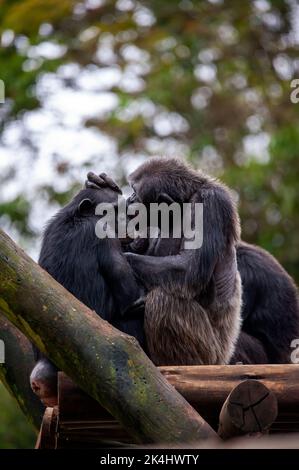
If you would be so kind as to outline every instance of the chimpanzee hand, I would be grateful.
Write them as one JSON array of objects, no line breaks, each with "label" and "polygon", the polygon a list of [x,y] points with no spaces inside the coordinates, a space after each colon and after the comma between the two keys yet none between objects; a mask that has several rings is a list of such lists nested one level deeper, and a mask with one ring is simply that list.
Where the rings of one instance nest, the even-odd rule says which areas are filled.
[{"label": "chimpanzee hand", "polygon": [[141,255],[142,254],[152,256],[158,256],[160,255],[159,251],[159,247],[161,243],[161,239],[159,237],[160,232],[159,228],[155,228],[156,236],[152,237],[150,236],[152,227],[148,227],[148,236],[145,238],[138,237],[133,239],[130,243],[123,243],[123,251],[126,253],[133,253]]},{"label": "chimpanzee hand", "polygon": [[147,252],[149,245],[149,240],[146,238],[136,238],[132,240],[131,238],[128,238],[128,241],[126,240],[122,242],[123,250],[125,252],[130,253],[143,254],[147,254]]},{"label": "chimpanzee hand", "polygon": [[87,175],[87,179],[85,182],[85,188],[88,189],[96,189],[98,190],[104,188],[109,188],[116,192],[120,194],[122,194],[122,192],[118,185],[114,182],[112,178],[108,177],[106,173],[102,173],[99,175],[94,174],[96,173],[90,172]]}]

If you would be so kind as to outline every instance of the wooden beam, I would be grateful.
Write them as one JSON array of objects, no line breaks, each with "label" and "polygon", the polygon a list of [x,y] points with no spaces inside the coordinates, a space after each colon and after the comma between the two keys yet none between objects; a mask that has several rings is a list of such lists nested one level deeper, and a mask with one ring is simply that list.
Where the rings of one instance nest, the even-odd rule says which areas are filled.
[{"label": "wooden beam", "polygon": [[[274,395],[278,402],[278,415],[271,428],[271,432],[299,432],[299,365],[228,365],[226,366],[195,366],[159,367],[160,371],[167,379],[192,405],[214,429],[218,429],[219,415],[223,404],[233,389],[241,383],[247,380],[258,380]],[[132,442],[121,426],[98,404],[81,390],[65,374],[59,373],[59,393],[60,425],[64,434],[69,436],[70,428],[84,426],[91,429],[97,428],[99,435],[105,435],[112,439],[117,437],[124,442]]]},{"label": "wooden beam", "polygon": [[293,407],[294,404],[299,405],[299,364],[282,364],[278,365],[228,365],[206,366],[171,366],[158,368],[167,379],[188,401],[197,403],[200,401],[207,406],[223,403],[232,389],[242,381],[249,379],[259,380],[267,387],[276,394],[279,404],[286,408]]},{"label": "wooden beam", "polygon": [[108,410],[131,434],[139,443],[187,442],[217,437],[215,432],[174,388],[167,381],[144,353],[135,339],[117,330],[81,303],[24,253],[4,232],[0,230],[0,308],[4,315],[60,369],[65,371],[82,389]]},{"label": "wooden beam", "polygon": [[295,431],[299,432],[299,364],[281,364],[279,365],[243,365],[197,366],[160,367],[160,370],[167,379],[210,424],[217,428],[219,415],[222,405],[231,391],[241,382],[248,379],[253,379],[258,380],[274,393],[278,402],[278,416],[272,428],[276,432]]},{"label": "wooden beam", "polygon": [[218,434],[224,440],[234,437],[245,435],[262,435],[267,433],[277,416],[278,409],[276,396],[263,384],[257,380],[246,380],[240,383],[232,390],[224,403],[220,412]]}]

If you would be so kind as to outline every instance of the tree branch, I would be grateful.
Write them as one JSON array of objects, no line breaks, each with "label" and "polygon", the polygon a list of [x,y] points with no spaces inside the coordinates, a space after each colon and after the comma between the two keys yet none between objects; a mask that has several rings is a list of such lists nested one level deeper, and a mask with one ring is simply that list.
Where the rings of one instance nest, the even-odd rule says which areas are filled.
[{"label": "tree branch", "polygon": [[0,230],[0,308],[8,319],[18,328],[45,354],[62,370],[72,378],[78,385],[103,406],[141,443],[181,442],[194,441],[217,436],[213,430],[175,389],[171,386],[147,357],[135,339],[118,331],[77,300],[18,248],[6,234]]},{"label": "tree branch", "polygon": [[38,430],[40,426],[44,409],[40,401],[32,392],[29,382],[29,376],[34,364],[34,360],[32,346],[25,336],[6,319],[2,315],[0,311],[0,339],[4,342],[5,350],[5,362],[0,364],[0,379],[3,383],[9,392],[17,401],[21,409],[28,419],[35,427]]}]

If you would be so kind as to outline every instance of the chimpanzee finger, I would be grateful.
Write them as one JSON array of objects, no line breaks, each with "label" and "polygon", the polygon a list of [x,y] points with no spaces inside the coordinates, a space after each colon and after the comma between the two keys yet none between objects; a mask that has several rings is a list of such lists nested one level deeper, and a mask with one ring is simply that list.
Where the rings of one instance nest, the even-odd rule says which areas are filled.
[{"label": "chimpanzee finger", "polygon": [[85,188],[88,189],[98,189],[96,190],[102,189],[102,185],[101,187],[97,185],[96,184],[91,182],[87,180],[85,182]]},{"label": "chimpanzee finger", "polygon": [[101,178],[106,182],[108,186],[121,194],[122,194],[122,192],[118,185],[117,185],[113,179],[108,176],[107,175],[106,173],[102,173],[98,176]]},{"label": "chimpanzee finger", "polygon": [[92,172],[89,172],[87,175],[88,181],[95,184],[96,185],[100,187],[107,187],[107,184],[105,180],[99,176]]}]

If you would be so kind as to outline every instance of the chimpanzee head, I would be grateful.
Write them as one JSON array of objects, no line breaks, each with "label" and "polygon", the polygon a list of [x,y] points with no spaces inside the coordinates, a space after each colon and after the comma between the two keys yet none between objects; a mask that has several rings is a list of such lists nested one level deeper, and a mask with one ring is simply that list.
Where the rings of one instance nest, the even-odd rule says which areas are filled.
[{"label": "chimpanzee head", "polygon": [[100,204],[104,203],[106,204],[110,204],[116,208],[117,208],[119,194],[113,190],[109,188],[102,188],[98,189],[83,189],[75,196],[73,200],[69,205],[74,211],[74,215],[80,217],[86,217],[95,216],[96,207]]},{"label": "chimpanzee head", "polygon": [[149,159],[135,170],[129,177],[129,181],[135,193],[131,196],[130,203],[135,202],[141,202],[145,204],[165,202],[169,204],[174,201],[180,203],[187,202],[195,191],[196,186],[204,180],[200,173],[195,171],[184,162],[178,159],[172,158],[170,159],[155,157]]}]

